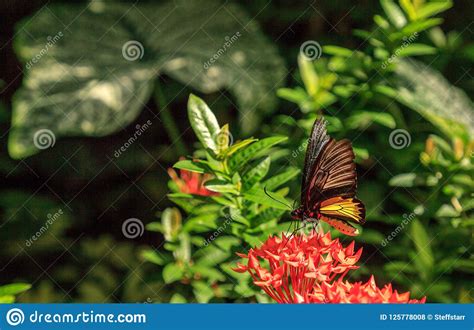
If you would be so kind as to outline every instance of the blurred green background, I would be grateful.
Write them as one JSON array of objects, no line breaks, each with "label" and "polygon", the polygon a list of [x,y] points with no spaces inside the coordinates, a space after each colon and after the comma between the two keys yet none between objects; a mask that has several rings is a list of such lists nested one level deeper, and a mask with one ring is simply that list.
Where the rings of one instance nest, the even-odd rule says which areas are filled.
[{"label": "blurred green background", "polygon": [[[391,1],[243,1],[212,2],[176,1],[101,1],[68,3],[57,1],[1,1],[1,21],[0,185],[1,284],[28,283],[32,287],[3,288],[5,302],[17,293],[18,302],[168,302],[177,290],[183,294],[174,300],[194,301],[236,301],[235,296],[208,294],[203,299],[195,285],[193,294],[184,289],[190,282],[179,277],[168,283],[152,256],[142,251],[161,250],[165,237],[151,229],[132,239],[123,236],[122,225],[129,218],[139,219],[144,225],[156,222],[165,208],[170,207],[167,170],[183,155],[191,155],[197,140],[188,123],[186,105],[190,92],[203,96],[222,124],[229,123],[234,140],[280,134],[290,138],[275,154],[268,178],[283,167],[301,168],[302,154],[292,156],[306,137],[316,114],[328,114],[332,136],[351,139],[356,150],[359,176],[359,197],[367,205],[368,221],[358,241],[363,244],[366,263],[356,274],[358,279],[375,273],[381,284],[391,281],[402,291],[410,289],[415,296],[428,295],[428,302],[472,302],[474,298],[472,245],[473,211],[473,108],[471,99],[474,89],[472,66],[474,59],[472,1],[456,1],[453,6],[444,1],[400,1],[400,7]],[[323,54],[310,62],[298,61],[301,44],[313,40],[322,46]],[[40,129],[53,131],[54,145],[44,148],[31,143]],[[407,131],[411,143],[398,148],[388,144],[395,129]],[[125,42],[133,40],[143,47],[138,59],[127,59],[123,52]],[[289,199],[298,199],[299,179],[290,182]],[[143,132],[124,152],[115,154],[141,127]],[[225,51],[218,52],[234,35],[236,40]],[[213,286],[225,281],[218,276],[206,283]],[[216,63],[206,70],[205,62],[217,55]],[[51,219],[46,231],[36,234]],[[396,230],[396,238],[383,243]],[[419,31],[414,42],[407,39]],[[407,218],[405,228],[396,229]],[[396,52],[394,63],[388,60]]]}]

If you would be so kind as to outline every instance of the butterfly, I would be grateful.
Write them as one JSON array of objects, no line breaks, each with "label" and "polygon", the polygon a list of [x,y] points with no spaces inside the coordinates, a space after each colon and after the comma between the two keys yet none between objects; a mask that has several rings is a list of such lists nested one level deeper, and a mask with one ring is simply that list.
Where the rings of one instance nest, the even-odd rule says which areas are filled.
[{"label": "butterfly", "polygon": [[355,156],[350,141],[344,140],[336,141],[327,134],[325,119],[317,119],[313,125],[306,152],[302,179],[301,196],[301,205],[290,213],[294,219],[315,223],[322,220],[346,235],[355,236],[360,232],[350,223],[365,224],[365,208],[363,203],[355,198],[357,183],[356,167],[354,161]]}]

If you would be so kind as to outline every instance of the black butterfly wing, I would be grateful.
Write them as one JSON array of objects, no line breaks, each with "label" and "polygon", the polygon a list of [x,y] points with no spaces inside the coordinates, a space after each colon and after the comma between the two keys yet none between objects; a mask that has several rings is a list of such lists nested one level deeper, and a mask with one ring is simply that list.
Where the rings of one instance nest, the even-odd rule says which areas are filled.
[{"label": "black butterfly wing", "polygon": [[302,204],[306,210],[312,209],[324,200],[338,196],[349,198],[355,196],[357,181],[356,169],[354,161],[354,155],[351,144],[348,140],[337,141],[329,137],[326,130],[326,122],[320,119],[315,122],[311,135],[306,155],[303,174],[302,193]]},{"label": "black butterfly wing", "polygon": [[310,177],[312,169],[314,168],[318,157],[325,145],[329,142],[330,138],[327,134],[326,127],[326,121],[322,118],[315,121],[313,125],[312,130],[308,142],[305,158],[302,178],[301,191],[301,205],[307,205],[307,194],[310,189],[309,185],[311,177]]}]

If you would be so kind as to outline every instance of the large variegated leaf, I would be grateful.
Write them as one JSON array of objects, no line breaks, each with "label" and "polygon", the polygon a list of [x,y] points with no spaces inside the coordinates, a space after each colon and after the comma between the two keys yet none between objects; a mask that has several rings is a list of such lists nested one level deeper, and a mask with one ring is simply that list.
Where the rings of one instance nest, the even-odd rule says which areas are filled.
[{"label": "large variegated leaf", "polygon": [[466,140],[472,139],[474,135],[474,108],[472,103],[468,96],[460,89],[451,84],[438,72],[418,61],[412,60],[401,60],[396,67],[396,88],[398,92],[397,99],[398,100],[419,113],[436,126],[448,136],[456,136],[461,137]]},{"label": "large variegated leaf", "polygon": [[[244,128],[255,124],[255,110],[271,106],[273,102],[273,88],[281,82],[285,74],[284,66],[273,45],[267,41],[255,23],[237,5],[213,1],[171,1],[165,4],[129,4],[108,2],[93,2],[87,6],[77,5],[47,5],[19,26],[15,44],[16,51],[25,68],[23,86],[14,97],[12,128],[9,140],[9,153],[16,158],[25,157],[53,144],[56,139],[62,136],[103,136],[114,132],[129,124],[137,117],[153,91],[153,82],[157,75],[163,73],[201,92],[208,93],[225,88],[231,91],[237,99]],[[43,138],[51,140],[42,141],[38,132],[46,134]]]}]

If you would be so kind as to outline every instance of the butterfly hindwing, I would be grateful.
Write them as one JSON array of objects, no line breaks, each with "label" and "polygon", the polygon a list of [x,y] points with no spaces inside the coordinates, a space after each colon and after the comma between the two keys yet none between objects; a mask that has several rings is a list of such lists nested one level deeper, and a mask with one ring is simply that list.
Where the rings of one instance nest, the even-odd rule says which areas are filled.
[{"label": "butterfly hindwing", "polygon": [[319,207],[319,213],[324,216],[340,220],[347,222],[352,222],[360,224],[365,224],[365,208],[362,202],[355,198],[344,198],[339,196],[328,199],[322,202]]},{"label": "butterfly hindwing", "polygon": [[348,223],[344,221],[327,217],[323,216],[322,218],[321,216],[321,220],[327,223],[342,233],[349,236],[357,236],[359,233],[358,229],[354,227]]}]

